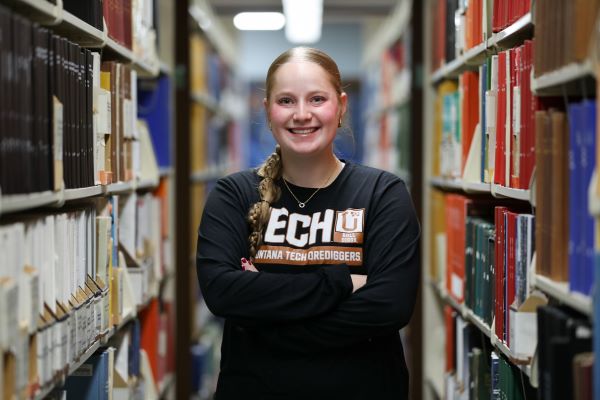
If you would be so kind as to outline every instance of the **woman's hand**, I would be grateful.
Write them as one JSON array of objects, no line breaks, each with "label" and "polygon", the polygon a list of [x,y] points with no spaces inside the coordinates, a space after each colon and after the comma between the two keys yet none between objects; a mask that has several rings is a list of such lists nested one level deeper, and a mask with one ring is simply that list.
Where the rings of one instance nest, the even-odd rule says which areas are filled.
[{"label": "woman's hand", "polygon": [[367,275],[365,275],[351,274],[351,276],[353,287],[353,293],[365,285],[367,280]]},{"label": "woman's hand", "polygon": [[[365,285],[367,280],[367,276],[365,275],[351,274],[351,278],[353,286],[353,294],[357,290]],[[241,265],[243,270],[253,272],[259,272],[258,271],[251,261],[250,261],[245,258],[241,258]]]},{"label": "woman's hand", "polygon": [[258,272],[258,271],[251,261],[250,261],[245,258],[241,258],[241,265],[243,270],[245,271]]}]

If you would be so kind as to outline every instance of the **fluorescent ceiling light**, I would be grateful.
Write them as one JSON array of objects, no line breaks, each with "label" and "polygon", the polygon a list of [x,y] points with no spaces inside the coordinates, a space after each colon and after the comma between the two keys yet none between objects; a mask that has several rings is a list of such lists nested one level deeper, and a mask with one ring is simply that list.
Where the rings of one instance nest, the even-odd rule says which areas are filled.
[{"label": "fluorescent ceiling light", "polygon": [[284,15],[278,12],[242,12],[235,15],[233,21],[236,28],[240,30],[281,30],[285,24],[285,19]]},{"label": "fluorescent ceiling light", "polygon": [[285,33],[288,40],[293,43],[315,43],[320,39],[321,33],[323,6],[323,0],[282,0],[284,13],[286,21]]}]

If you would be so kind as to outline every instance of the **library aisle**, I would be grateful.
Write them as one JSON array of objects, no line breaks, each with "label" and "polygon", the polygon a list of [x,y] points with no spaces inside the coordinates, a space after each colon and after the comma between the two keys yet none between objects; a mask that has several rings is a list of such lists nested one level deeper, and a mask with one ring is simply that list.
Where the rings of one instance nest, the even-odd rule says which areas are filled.
[{"label": "library aisle", "polygon": [[[211,314],[203,299],[196,272],[198,229],[206,197],[221,177],[259,165],[275,149],[262,102],[268,65],[281,52],[296,45],[279,30],[236,30],[233,15],[247,11],[285,12],[287,0],[0,0],[0,399],[212,399],[218,376],[224,320]],[[418,300],[409,324],[399,331],[409,372],[409,399],[600,400],[600,368],[594,368],[600,333],[593,322],[600,318],[600,176],[596,167],[600,154],[597,75],[600,70],[600,0],[323,0],[321,36],[312,46],[325,50],[339,65],[350,111],[335,139],[336,154],[343,159],[393,172],[407,184],[421,225],[421,273]]]}]

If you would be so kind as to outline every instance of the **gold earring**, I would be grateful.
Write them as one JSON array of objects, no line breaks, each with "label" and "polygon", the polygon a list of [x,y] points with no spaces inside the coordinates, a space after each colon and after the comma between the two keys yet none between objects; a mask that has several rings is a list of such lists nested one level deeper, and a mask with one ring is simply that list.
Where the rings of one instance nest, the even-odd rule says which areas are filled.
[{"label": "gold earring", "polygon": [[342,126],[342,119],[340,118],[339,120],[338,127],[341,128]]}]

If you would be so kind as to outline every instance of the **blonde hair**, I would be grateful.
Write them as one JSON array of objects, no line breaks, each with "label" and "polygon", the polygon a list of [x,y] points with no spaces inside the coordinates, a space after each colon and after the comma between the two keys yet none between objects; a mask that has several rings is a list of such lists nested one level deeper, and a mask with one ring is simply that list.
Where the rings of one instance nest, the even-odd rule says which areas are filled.
[{"label": "blonde hair", "polygon": [[[263,242],[263,233],[269,220],[271,205],[280,199],[281,189],[276,183],[282,176],[282,164],[280,147],[276,146],[275,152],[271,154],[259,168],[258,173],[262,178],[258,186],[260,200],[250,207],[247,217],[251,230],[249,238],[249,256],[254,258],[258,249]],[[266,99],[269,104],[276,73],[280,66],[292,61],[303,61],[312,62],[322,67],[327,74],[329,79],[339,98],[343,92],[340,73],[337,65],[333,59],[321,50],[307,47],[296,47],[288,50],[280,55],[273,61],[268,70],[266,80]]]}]

